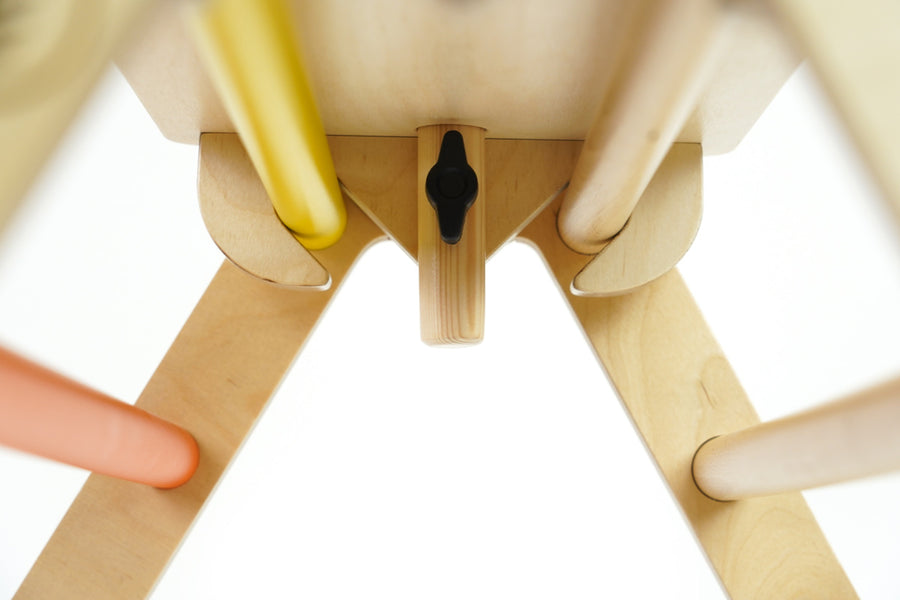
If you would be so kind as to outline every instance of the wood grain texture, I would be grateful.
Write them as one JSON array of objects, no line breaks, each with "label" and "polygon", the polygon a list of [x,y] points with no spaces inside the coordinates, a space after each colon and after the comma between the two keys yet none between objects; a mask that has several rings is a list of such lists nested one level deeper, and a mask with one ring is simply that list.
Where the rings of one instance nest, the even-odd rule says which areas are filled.
[{"label": "wood grain texture", "polygon": [[[249,273],[264,280],[291,287],[328,287],[328,273],[280,224],[236,134],[204,134],[201,138],[198,188],[202,216],[213,240],[231,261]],[[565,186],[581,147],[581,142],[537,140],[486,140],[485,145],[485,206],[487,226],[485,234],[486,256],[490,256],[511,239]],[[412,257],[418,253],[418,231],[416,223],[417,143],[415,138],[398,138],[331,136],[329,142],[338,175],[346,192],[371,219]]]},{"label": "wood grain texture", "polygon": [[702,214],[702,150],[698,144],[675,143],[672,147],[645,191],[626,225],[572,281],[572,292],[579,295],[598,296],[618,295],[632,291],[658,278],[673,268],[689,249],[698,231]]},{"label": "wood grain texture", "polygon": [[[414,136],[418,126],[445,122],[468,123],[485,127],[489,138],[584,140],[613,83],[614,67],[623,49],[636,34],[633,27],[637,13],[657,4],[656,0],[621,2],[613,0],[562,0],[551,4],[540,0],[503,0],[491,2],[433,2],[396,4],[393,0],[310,2],[293,2],[311,83],[327,134],[365,136]],[[178,0],[160,0],[158,15],[146,28],[134,51],[119,65],[163,133],[172,140],[196,144],[201,132],[230,132],[235,130],[212,88],[180,22]],[[733,32],[700,102],[677,141],[703,143],[705,153],[727,152],[738,143],[798,62],[779,41],[776,28],[766,14],[759,14]]]},{"label": "wood grain texture", "polygon": [[900,223],[900,72],[900,4],[893,0],[868,0],[850,3],[837,0],[768,0],[801,50],[807,54],[825,89],[830,96]]},{"label": "wood grain texture", "polygon": [[15,598],[40,600],[55,599],[116,600],[146,598],[270,398],[357,256],[382,234],[352,203],[348,203],[348,231],[339,243],[315,256],[331,272],[335,284],[327,291],[295,291],[266,284],[225,263],[218,272],[135,405],[191,431],[200,446],[200,464],[195,476],[185,485],[169,492],[95,475],[89,478],[20,588]]},{"label": "wood grain texture", "polygon": [[[418,128],[418,169],[417,188],[418,238],[417,259],[419,271],[420,323],[422,340],[429,345],[461,345],[478,343],[484,338],[485,281],[485,216],[486,198],[484,129],[462,125],[435,125]],[[478,182],[478,192],[474,202],[466,214],[461,238],[454,244],[445,243],[441,237],[436,210],[431,205],[426,193],[426,177],[437,161],[444,136],[448,131],[457,131],[462,135],[467,162],[474,171]]]},{"label": "wood grain texture", "polygon": [[802,490],[888,472],[900,469],[900,379],[854,394],[847,398],[793,415],[714,438],[703,444],[696,453],[693,464],[694,479],[701,490],[709,496],[721,500],[730,500]]},{"label": "wood grain texture", "polygon": [[329,143],[338,178],[347,193],[369,217],[375,223],[403,248],[410,257],[416,260],[418,243],[417,213],[418,158],[417,141],[416,137],[376,137],[330,136]]},{"label": "wood grain texture", "polygon": [[546,260],[623,403],[728,594],[735,600],[774,598],[855,598],[855,593],[801,495],[793,494],[727,503],[712,501],[699,491],[691,478],[691,460],[697,446],[711,437],[758,423],[759,419],[676,270],[633,293],[612,298],[576,297],[569,292],[569,283],[589,258],[567,249],[556,229],[556,202],[524,231],[520,237],[534,245]]},{"label": "wood grain texture", "polygon": [[198,174],[198,195],[202,217],[212,239],[232,263],[250,274],[263,280],[290,287],[327,288],[330,283],[330,275],[295,238],[279,219],[259,178],[237,134],[205,134],[201,135]]},{"label": "wood grain texture", "polygon": [[19,203],[28,187],[103,71],[108,67],[112,56],[149,2],[145,0],[31,0],[3,3],[4,13],[0,28],[0,146],[3,150],[0,162],[0,231]]},{"label": "wood grain texture", "polygon": [[[513,237],[565,187],[581,147],[581,142],[546,140],[489,140],[485,142],[485,206],[487,226],[485,234],[486,254],[488,258]],[[417,138],[331,136],[329,141],[338,176],[347,192],[370,218],[376,223],[415,260],[418,250],[417,207]]]},{"label": "wood grain texture", "polygon": [[588,134],[560,211],[559,228],[563,238],[570,247],[581,253],[594,254],[600,251],[608,240],[622,229],[691,112],[715,63],[716,54],[731,17],[726,6],[718,0],[664,0],[651,6],[641,15],[640,26],[616,67],[614,81]]}]

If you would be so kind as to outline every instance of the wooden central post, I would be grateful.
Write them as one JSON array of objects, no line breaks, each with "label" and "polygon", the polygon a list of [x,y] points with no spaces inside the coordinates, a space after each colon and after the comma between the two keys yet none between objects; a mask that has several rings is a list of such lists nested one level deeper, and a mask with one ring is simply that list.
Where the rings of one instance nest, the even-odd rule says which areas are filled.
[{"label": "wooden central post", "polygon": [[[485,264],[485,211],[484,152],[485,130],[478,127],[457,125],[431,125],[418,128],[418,254],[420,293],[421,334],[424,342],[430,345],[453,345],[478,343],[483,338],[484,322]],[[438,161],[445,135],[452,130],[461,133],[465,154],[465,161],[474,171],[477,181],[477,193],[474,202],[466,212],[461,234],[455,243],[443,240],[437,211],[428,197],[426,183],[429,173]],[[458,181],[443,186],[451,195],[455,193]],[[450,179],[454,179],[456,172],[451,169]]]}]

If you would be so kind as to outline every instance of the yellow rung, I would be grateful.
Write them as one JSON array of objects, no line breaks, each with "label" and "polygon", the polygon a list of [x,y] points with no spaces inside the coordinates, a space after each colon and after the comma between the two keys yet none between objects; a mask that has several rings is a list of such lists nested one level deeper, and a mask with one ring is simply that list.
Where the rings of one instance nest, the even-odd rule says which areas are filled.
[{"label": "yellow rung", "polygon": [[302,244],[309,249],[323,249],[339,240],[346,224],[346,214],[324,130],[306,77],[299,46],[294,36],[290,11],[285,0],[208,0],[197,9],[193,23],[194,34],[215,85],[280,218]]}]

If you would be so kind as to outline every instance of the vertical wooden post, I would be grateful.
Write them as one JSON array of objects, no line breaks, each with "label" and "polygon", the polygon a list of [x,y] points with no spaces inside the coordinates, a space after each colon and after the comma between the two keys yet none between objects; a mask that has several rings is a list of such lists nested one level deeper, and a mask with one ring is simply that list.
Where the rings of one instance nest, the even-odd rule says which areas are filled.
[{"label": "vertical wooden post", "polygon": [[[485,256],[484,130],[478,127],[455,125],[434,125],[418,128],[418,255],[420,290],[421,335],[424,342],[431,345],[472,344],[482,340],[484,327]],[[466,160],[477,176],[479,190],[474,203],[467,212],[461,237],[457,243],[451,244],[442,240],[437,214],[426,195],[426,178],[438,159],[444,135],[450,131],[458,131],[464,140]]]}]

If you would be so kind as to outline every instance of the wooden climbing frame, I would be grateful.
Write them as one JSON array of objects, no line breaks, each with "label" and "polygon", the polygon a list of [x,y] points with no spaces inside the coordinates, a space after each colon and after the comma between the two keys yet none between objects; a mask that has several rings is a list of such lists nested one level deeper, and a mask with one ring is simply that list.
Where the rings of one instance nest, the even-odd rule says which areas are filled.
[{"label": "wooden climbing frame", "polygon": [[[51,103],[0,102],[0,135],[35,132],[15,156],[22,166],[0,180],[0,224],[6,220],[97,74],[115,52],[121,69],[166,138],[199,145],[198,192],[203,220],[226,259],[129,414],[146,414],[200,456],[191,480],[169,491],[100,474],[91,475],[23,583],[15,598],[142,598],[152,589],[355,261],[373,242],[390,238],[419,263],[422,339],[433,345],[478,343],[484,330],[485,260],[511,239],[529,242],[542,256],[726,592],[733,598],[848,598],[856,595],[799,491],[814,485],[900,468],[900,448],[889,424],[898,421],[900,393],[896,382],[787,420],[762,424],[674,266],[692,243],[701,216],[703,156],[729,151],[740,141],[799,61],[786,40],[810,56],[892,206],[900,213],[900,36],[900,9],[887,0],[861,2],[674,0],[469,3],[319,2],[212,0],[191,4],[135,1],[90,4],[95,19],[89,25],[71,0],[51,11],[38,2],[30,27],[46,23],[44,34],[92,26],[97,43],[82,52],[70,38],[29,68],[61,75]],[[463,195],[470,200],[454,237],[443,220]],[[0,392],[0,410],[19,411]],[[459,174],[469,168],[477,184]]]}]

